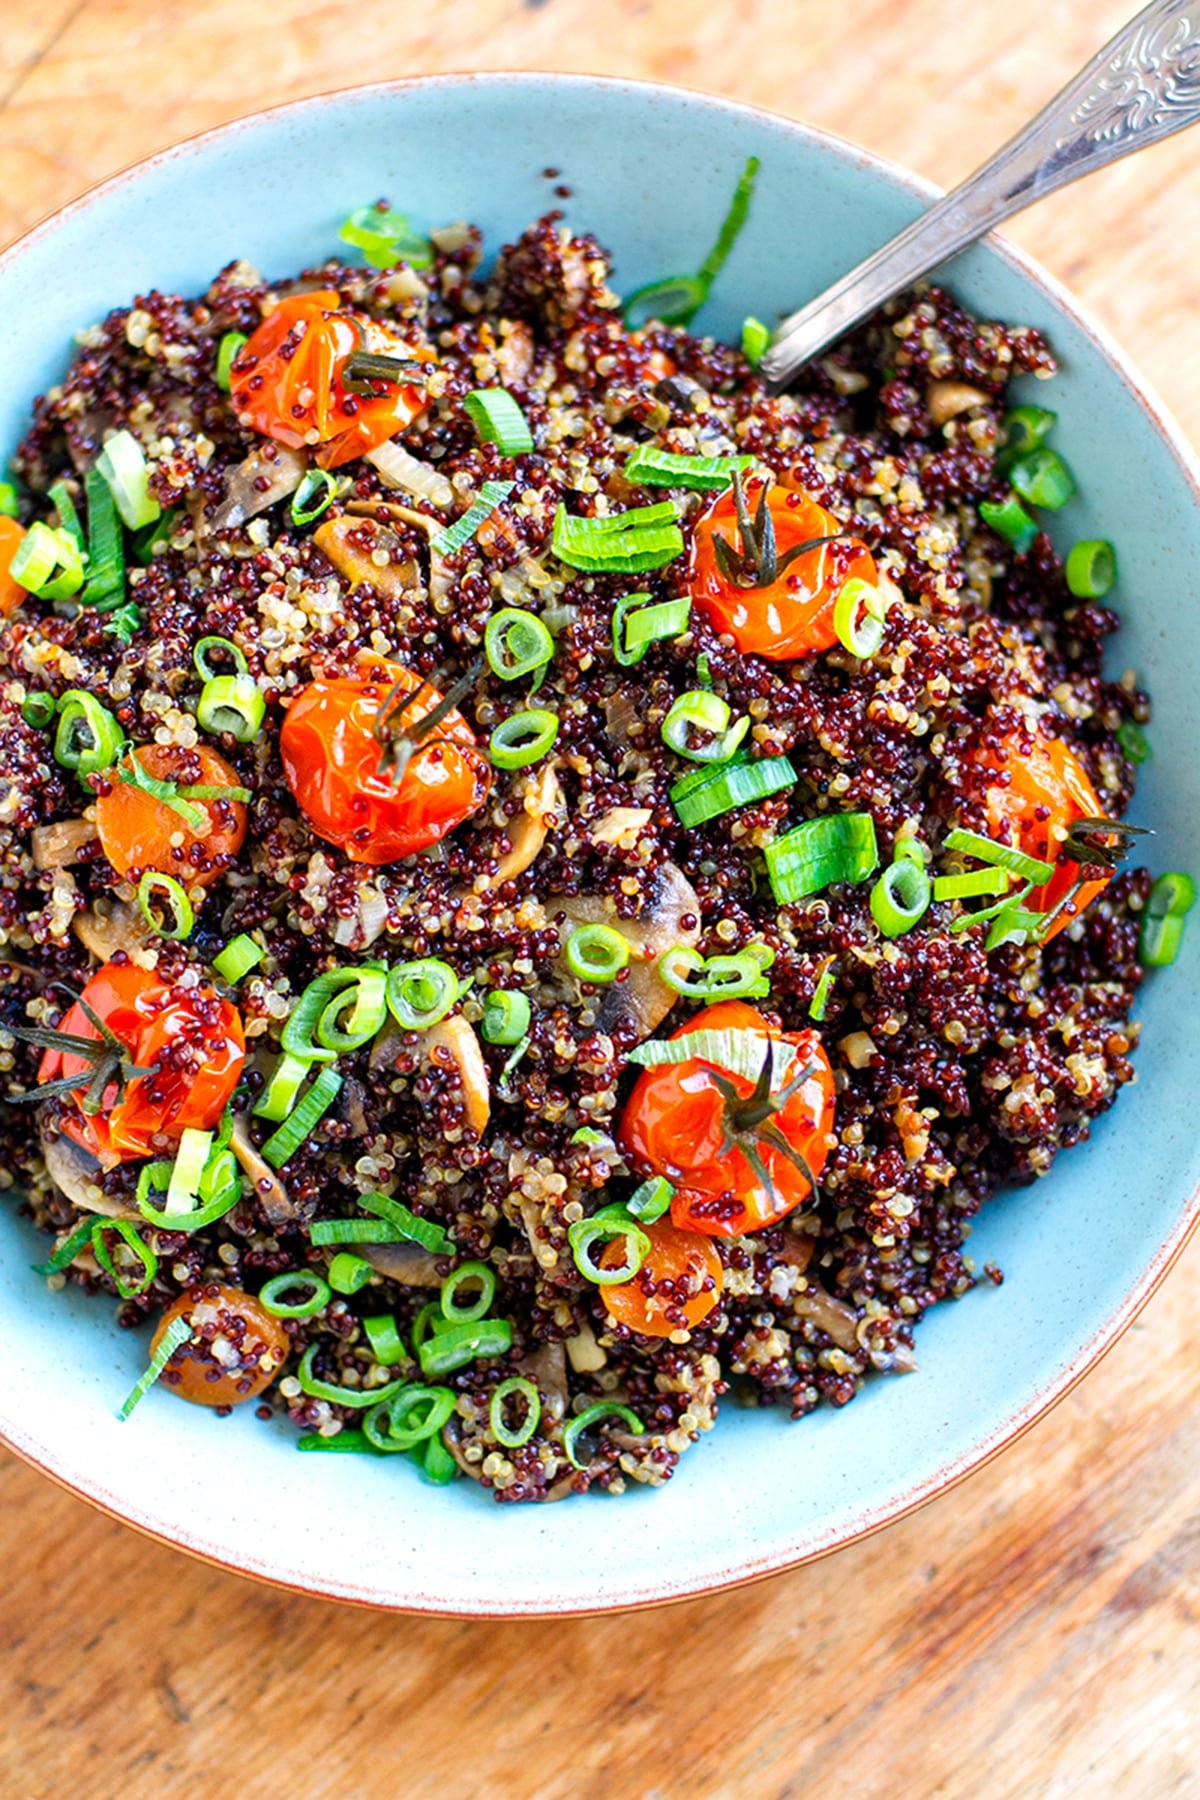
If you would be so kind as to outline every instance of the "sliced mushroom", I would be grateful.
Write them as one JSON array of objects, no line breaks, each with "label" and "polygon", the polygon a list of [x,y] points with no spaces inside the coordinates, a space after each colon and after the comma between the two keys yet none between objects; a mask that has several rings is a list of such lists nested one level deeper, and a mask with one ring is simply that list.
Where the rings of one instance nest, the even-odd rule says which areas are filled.
[{"label": "sliced mushroom", "polygon": [[397,502],[373,500],[354,500],[346,505],[345,512],[353,517],[381,519],[385,518],[395,522],[407,523],[424,529],[431,538],[438,535],[444,528],[443,524],[434,517]]},{"label": "sliced mushroom", "polygon": [[57,1130],[46,1107],[40,1107],[37,1116],[37,1127],[40,1146],[48,1173],[60,1192],[80,1210],[115,1218],[135,1219],[141,1217],[127,1200],[109,1197],[100,1191],[98,1183],[103,1170],[97,1157],[69,1136]]},{"label": "sliced mushroom", "polygon": [[954,380],[935,380],[929,384],[926,393],[926,406],[934,426],[941,426],[957,415],[972,408],[988,404],[991,398],[987,393],[976,387]]},{"label": "sliced mushroom", "polygon": [[541,766],[528,785],[522,802],[523,810],[509,827],[510,851],[501,859],[495,876],[489,879],[488,886],[494,887],[524,872],[535,860],[545,843],[551,824],[555,822],[555,817],[565,806],[565,798],[553,761]]},{"label": "sliced mushroom", "polygon": [[564,1416],[568,1401],[566,1365],[563,1342],[555,1341],[543,1345],[535,1352],[523,1358],[518,1365],[520,1372],[535,1382],[545,1402],[544,1413],[551,1421],[558,1421]]},{"label": "sliced mushroom", "polygon": [[[652,875],[645,908],[638,918],[619,920],[600,896],[563,898],[546,902],[549,920],[564,919],[573,924],[603,923],[622,933],[630,943],[631,958],[626,978],[607,985],[595,1006],[597,1030],[610,1034],[620,1025],[633,1024],[640,1039],[649,1036],[663,1020],[678,997],[657,972],[657,961],[668,949],[694,946],[700,934],[700,902],[691,884],[674,864],[666,861]],[[564,951],[569,931],[560,932]],[[682,922],[686,917],[693,921],[685,927]]]},{"label": "sliced mushroom", "polygon": [[617,847],[632,848],[641,832],[653,816],[651,808],[621,806],[613,808],[603,816],[590,830],[590,837],[594,843],[611,845]]},{"label": "sliced mushroom", "polygon": [[208,522],[208,530],[215,532],[228,531],[257,516],[297,489],[308,467],[307,460],[300,452],[272,443],[257,447],[227,474],[224,495]]},{"label": "sliced mushroom", "polygon": [[80,861],[87,848],[96,841],[97,831],[94,822],[79,818],[54,822],[48,825],[35,827],[30,834],[31,853],[36,868],[43,871],[64,868]]},{"label": "sliced mushroom", "polygon": [[858,1319],[854,1309],[845,1302],[832,1296],[823,1288],[810,1281],[807,1291],[796,1295],[792,1302],[794,1312],[801,1318],[807,1320],[829,1336],[841,1349],[854,1352],[859,1347],[857,1335]]},{"label": "sliced mushroom", "polygon": [[597,1341],[590,1322],[585,1321],[576,1334],[566,1341],[566,1354],[573,1370],[579,1373],[594,1373],[607,1364],[607,1355]]},{"label": "sliced mushroom", "polygon": [[297,1210],[280,1178],[264,1159],[251,1140],[247,1118],[242,1113],[234,1116],[230,1144],[238,1163],[252,1184],[255,1194],[270,1224],[279,1225],[294,1222],[298,1216]]},{"label": "sliced mushroom", "polygon": [[[418,573],[415,563],[405,556],[399,538],[389,526],[366,519],[340,513],[323,521],[313,534],[313,541],[337,571],[354,586],[367,583],[389,598],[398,598],[417,584]],[[375,556],[383,554],[387,560],[376,562]]]},{"label": "sliced mushroom", "polygon": [[119,900],[101,898],[72,919],[72,928],[84,947],[101,962],[107,962],[119,950],[130,951],[141,947],[155,935],[139,910]]},{"label": "sliced mushroom", "polygon": [[477,1137],[482,1137],[490,1116],[490,1093],[489,1078],[477,1037],[470,1023],[459,1014],[439,1022],[425,1033],[422,1044],[422,1062],[444,1069],[456,1064],[469,1126]]},{"label": "sliced mushroom", "polygon": [[785,1228],[780,1254],[783,1261],[803,1275],[809,1265],[816,1246],[814,1237]]},{"label": "sliced mushroom", "polygon": [[383,1244],[365,1244],[358,1247],[358,1253],[379,1273],[406,1286],[440,1288],[441,1280],[434,1254],[413,1241]]}]

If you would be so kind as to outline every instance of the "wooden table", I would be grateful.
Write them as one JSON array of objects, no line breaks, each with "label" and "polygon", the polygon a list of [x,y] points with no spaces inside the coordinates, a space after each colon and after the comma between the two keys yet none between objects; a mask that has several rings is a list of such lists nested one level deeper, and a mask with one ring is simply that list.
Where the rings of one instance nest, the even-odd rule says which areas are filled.
[{"label": "wooden table", "polygon": [[[1200,1266],[1197,1243],[1108,1360],[1019,1446],[917,1516],[822,1564],[747,1590],[660,1613],[546,1625],[406,1621],[285,1597],[142,1541],[8,1458],[0,1462],[0,1554],[5,1572],[0,1629],[0,1793],[8,1800],[237,1795],[540,1800],[930,1796],[1025,1800],[1200,1795],[1200,1413],[1192,1403],[1200,1362],[1193,1293]],[[656,77],[728,93],[830,126],[949,184],[966,172],[1121,23],[1127,0],[678,0],[464,0],[420,6],[401,0],[4,0],[0,48],[0,240],[102,176],[175,138],[261,105],[376,76],[446,69],[540,67]],[[1046,203],[1012,232],[1085,299],[1168,396],[1185,428],[1200,436],[1195,138],[1162,146]]]}]

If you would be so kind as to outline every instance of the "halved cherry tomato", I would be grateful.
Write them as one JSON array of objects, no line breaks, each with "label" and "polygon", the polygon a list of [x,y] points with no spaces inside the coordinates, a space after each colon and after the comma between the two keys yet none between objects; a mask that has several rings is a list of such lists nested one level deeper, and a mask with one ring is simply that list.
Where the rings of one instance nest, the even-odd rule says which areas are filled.
[{"label": "halved cherry tomato", "polygon": [[453,708],[411,755],[397,783],[385,758],[385,745],[375,733],[380,711],[398,687],[400,697],[387,714],[393,728],[418,725],[439,703],[440,695],[399,663],[379,661],[361,676],[318,680],[301,690],[287,707],[279,746],[288,786],[314,830],[356,862],[381,865],[407,857],[439,841],[483,805],[490,788],[490,768],[461,712]]},{"label": "halved cherry tomato", "polygon": [[373,397],[351,393],[342,384],[341,373],[348,356],[359,349],[432,361],[432,353],[424,345],[414,350],[381,323],[347,313],[335,291],[321,290],[284,299],[243,346],[230,369],[230,394],[240,420],[255,430],[295,449],[321,446],[316,459],[325,468],[337,467],[396,436],[428,403],[422,387],[376,383]]},{"label": "halved cherry tomato", "polygon": [[[696,1326],[717,1307],[723,1287],[723,1268],[720,1257],[706,1236],[683,1230],[664,1218],[644,1228],[652,1246],[637,1274],[630,1281],[605,1285],[600,1289],[607,1311],[615,1320],[648,1337],[667,1337],[674,1331]],[[615,1239],[606,1246],[599,1259],[601,1267],[611,1267],[623,1261],[625,1250],[623,1240]]]},{"label": "halved cherry tomato", "polygon": [[[152,1338],[151,1353],[156,1352],[166,1331],[178,1317],[187,1320],[196,1335],[179,1347],[167,1364],[162,1378],[167,1389],[189,1403],[216,1407],[233,1406],[258,1395],[271,1383],[289,1354],[290,1343],[284,1323],[270,1314],[257,1298],[224,1283],[209,1283],[195,1296],[191,1293],[180,1296],[164,1312]],[[219,1359],[211,1347],[215,1337],[221,1339]]]},{"label": "halved cherry tomato", "polygon": [[10,570],[13,559],[25,535],[25,530],[17,520],[7,515],[0,515],[0,616],[7,616],[29,597],[27,590],[12,578]]},{"label": "halved cherry tomato", "polygon": [[[116,1082],[105,1093],[99,1114],[74,1113],[63,1127],[108,1166],[150,1155],[190,1127],[205,1130],[215,1127],[239,1079],[245,1058],[245,1042],[240,1013],[210,987],[173,985],[135,964],[108,962],[92,976],[80,997],[126,1048],[132,1065],[157,1072],[132,1078],[119,1098]],[[40,1083],[86,1072],[93,1066],[83,1057],[49,1049],[41,1059]],[[78,1001],[62,1018],[58,1030],[95,1040],[101,1036]],[[77,1109],[87,1090],[70,1097]]]},{"label": "halved cherry tomato", "polygon": [[[1043,886],[1033,888],[1021,904],[1028,910],[1047,914],[1068,896],[1081,874],[1080,864],[1060,857],[1061,842],[1067,829],[1079,819],[1102,817],[1102,805],[1079,759],[1061,739],[1035,739],[1030,750],[1014,737],[1003,744],[998,770],[1008,781],[988,787],[986,799],[988,830],[993,837],[1014,843],[1023,853],[1055,864],[1054,874]],[[1084,882],[1043,937],[1046,943],[1068,926],[1103,890],[1111,876],[1106,874]]]},{"label": "halved cherry tomato", "polygon": [[187,884],[209,885],[229,867],[247,835],[247,808],[240,800],[188,799],[186,789],[193,786],[233,788],[240,786],[238,774],[218,752],[202,744],[191,749],[151,744],[130,752],[151,779],[175,782],[184,792],[179,795],[203,814],[207,823],[199,832],[168,802],[120,778],[118,769],[129,766],[129,757],[106,775],[109,785],[95,802],[97,830],[105,856],[120,876],[151,869],[175,876]]},{"label": "halved cherry tomato", "polygon": [[[617,1139],[638,1165],[667,1178],[676,1188],[670,1216],[677,1228],[714,1236],[735,1236],[762,1228],[790,1214],[811,1193],[808,1179],[757,1127],[739,1137],[713,1073],[723,1076],[745,1100],[755,1083],[698,1057],[683,1063],[649,1067],[638,1078],[622,1115]],[[827,1159],[834,1108],[834,1078],[817,1033],[810,1030],[783,1035],[783,1041],[797,1048],[796,1074],[807,1064],[811,1072],[769,1120],[816,1177]],[[781,1035],[756,1009],[741,1001],[725,1001],[704,1009],[671,1035],[674,1040],[700,1030],[733,1029],[755,1033],[763,1042]],[[770,1180],[764,1183],[740,1145],[749,1142],[763,1162]],[[771,1088],[781,1096],[787,1083],[776,1078]]]},{"label": "halved cherry tomato", "polygon": [[[838,641],[833,622],[835,599],[848,578],[859,578],[874,586],[878,575],[873,557],[858,540],[846,539],[819,547],[796,559],[777,580],[765,586],[742,588],[727,578],[719,566],[712,538],[718,532],[739,556],[743,549],[732,488],[720,493],[695,523],[687,580],[694,603],[719,631],[731,635],[738,650],[774,660],[794,659],[831,648]],[[779,556],[807,541],[835,534],[844,529],[830,512],[799,490],[773,484],[766,493]],[[751,481],[746,486],[747,505],[753,518],[764,484]]]}]

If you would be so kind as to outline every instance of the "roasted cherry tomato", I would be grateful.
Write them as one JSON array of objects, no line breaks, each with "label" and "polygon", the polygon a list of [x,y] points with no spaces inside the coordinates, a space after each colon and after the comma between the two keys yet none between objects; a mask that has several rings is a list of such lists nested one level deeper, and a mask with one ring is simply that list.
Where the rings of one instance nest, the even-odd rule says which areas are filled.
[{"label": "roasted cherry tomato", "polygon": [[[125,1048],[129,1067],[155,1071],[130,1078],[121,1093],[116,1080],[105,1092],[99,1113],[83,1113],[84,1087],[68,1099],[75,1109],[63,1128],[110,1167],[124,1160],[149,1156],[178,1140],[185,1128],[214,1129],[240,1077],[245,1058],[245,1043],[240,1013],[210,987],[172,984],[133,964],[109,962],[92,975],[80,997]],[[38,1074],[41,1083],[91,1071],[96,1066],[81,1056],[50,1049],[43,1057]],[[95,1041],[101,1037],[79,1001],[71,1006],[56,1029]]]},{"label": "roasted cherry tomato", "polygon": [[[834,1078],[817,1033],[809,1030],[782,1037],[799,1053],[789,1076],[772,1078],[769,1093],[756,1093],[756,1083],[700,1058],[648,1068],[638,1077],[621,1119],[618,1139],[637,1165],[667,1178],[676,1188],[670,1218],[680,1229],[716,1236],[739,1236],[784,1218],[811,1193],[801,1162],[817,1177],[827,1158],[834,1110]],[[671,1036],[676,1039],[701,1030],[734,1030],[756,1034],[764,1044],[780,1035],[756,1009],[741,1001],[723,1001],[698,1013]],[[738,1099],[732,1102],[715,1077],[732,1087]],[[767,1180],[753,1166],[746,1149],[764,1166]],[[796,1161],[781,1146],[773,1134],[780,1133]],[[807,1067],[804,1079],[792,1085]]]},{"label": "roasted cherry tomato", "polygon": [[152,744],[131,751],[143,772],[156,781],[173,783],[180,790],[177,797],[198,810],[206,822],[200,831],[168,801],[119,777],[119,768],[129,768],[129,757],[106,775],[107,789],[98,795],[95,805],[97,830],[104,855],[119,875],[126,876],[149,869],[172,875],[186,885],[212,883],[231,865],[247,834],[247,808],[241,800],[189,798],[187,791],[190,787],[239,788],[239,775],[219,753],[203,744],[190,749]]},{"label": "roasted cherry tomato", "polygon": [[[606,1285],[599,1290],[612,1318],[645,1336],[666,1337],[676,1330],[685,1330],[701,1323],[718,1305],[723,1286],[723,1266],[713,1244],[693,1230],[682,1230],[664,1218],[644,1228],[652,1246],[637,1274],[630,1281]],[[621,1263],[626,1250],[622,1239],[609,1242],[599,1259],[602,1268]]]},{"label": "roasted cherry tomato", "polygon": [[[1028,855],[1056,864],[1054,874],[1042,887],[1033,887],[1021,905],[1032,912],[1049,913],[1065,899],[1081,876],[1080,865],[1059,855],[1065,832],[1079,819],[1102,817],[1101,803],[1079,759],[1063,741],[1038,739],[1027,750],[1019,739],[1009,739],[1002,747],[997,772],[1007,778],[987,789],[986,809],[989,834],[999,840],[1008,841]],[[1047,942],[1072,922],[1103,890],[1111,876],[1085,880],[1042,939]]]},{"label": "roasted cherry tomato", "polygon": [[[767,585],[740,586],[720,568],[713,538],[719,534],[736,556],[745,559],[748,578],[754,562],[742,540],[732,488],[719,494],[695,522],[687,579],[693,602],[719,632],[731,635],[738,650],[774,660],[794,659],[828,649],[838,642],[833,622],[835,601],[846,580],[857,577],[875,586],[878,574],[873,557],[858,540],[841,538],[798,557]],[[767,505],[774,527],[777,557],[781,559],[804,542],[834,535],[844,529],[831,513],[800,491],[774,484],[767,491]],[[753,518],[763,491],[763,483],[749,482],[746,489],[747,506]]]},{"label": "roasted cherry tomato", "polygon": [[25,531],[18,521],[7,515],[0,515],[0,616],[7,616],[29,597],[27,590],[11,577],[11,564],[25,536]]},{"label": "roasted cherry tomato", "polygon": [[163,1313],[152,1339],[151,1352],[156,1352],[168,1327],[178,1318],[186,1319],[196,1335],[182,1345],[167,1362],[161,1379],[168,1389],[190,1403],[214,1407],[233,1406],[259,1395],[272,1381],[286,1359],[290,1346],[284,1323],[267,1312],[258,1299],[237,1288],[215,1282],[180,1297]]},{"label": "roasted cherry tomato", "polygon": [[380,445],[405,428],[427,404],[422,387],[375,382],[370,396],[348,391],[341,378],[346,360],[356,349],[420,360],[433,360],[424,346],[414,350],[377,321],[356,317],[343,309],[337,292],[322,290],[284,299],[243,346],[230,369],[230,394],[241,423],[294,449],[320,446],[316,460],[326,468],[336,467]]},{"label": "roasted cherry tomato", "polygon": [[[378,662],[361,676],[317,680],[300,691],[287,707],[279,746],[288,786],[314,830],[356,862],[381,865],[407,857],[439,841],[483,805],[490,787],[490,768],[462,714],[452,708],[434,728],[421,735],[422,724],[442,697],[411,671],[393,662]],[[396,750],[407,756],[398,781],[394,778]]]}]

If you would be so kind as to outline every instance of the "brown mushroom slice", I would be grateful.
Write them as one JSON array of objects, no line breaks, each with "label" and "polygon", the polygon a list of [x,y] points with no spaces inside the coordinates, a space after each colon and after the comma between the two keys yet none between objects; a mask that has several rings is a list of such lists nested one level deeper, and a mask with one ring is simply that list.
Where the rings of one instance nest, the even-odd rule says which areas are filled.
[{"label": "brown mushroom slice", "polygon": [[415,1242],[405,1242],[357,1245],[357,1253],[379,1273],[406,1286],[440,1288],[442,1277],[438,1274],[436,1258],[431,1252]]},{"label": "brown mushroom slice", "polygon": [[85,948],[102,963],[107,962],[118,951],[133,951],[153,939],[153,931],[138,909],[118,900],[101,898],[72,919],[72,929]]},{"label": "brown mushroom slice", "polygon": [[38,1109],[37,1124],[39,1143],[48,1174],[60,1192],[80,1210],[113,1218],[137,1219],[141,1216],[128,1200],[107,1196],[100,1191],[98,1184],[103,1168],[96,1156],[69,1136],[54,1129],[48,1109],[44,1106]]},{"label": "brown mushroom slice", "polygon": [[[389,598],[398,598],[417,584],[418,573],[415,563],[405,556],[398,536],[390,527],[372,520],[340,513],[322,521],[313,534],[313,541],[337,571],[353,585],[368,584]],[[385,560],[376,562],[376,555],[382,555]]]},{"label": "brown mushroom slice", "polygon": [[[547,901],[547,914],[552,923],[558,918],[576,925],[602,923],[620,932],[629,941],[631,956],[626,978],[607,985],[594,1003],[597,1030],[610,1034],[620,1025],[633,1024],[640,1040],[650,1035],[666,1016],[678,997],[657,972],[658,959],[669,949],[694,946],[700,936],[700,902],[690,882],[672,862],[664,862],[651,876],[643,912],[632,920],[618,919],[601,896],[567,897]],[[560,932],[564,953],[569,931]],[[687,917],[692,921],[686,928],[682,922]]]},{"label": "brown mushroom slice", "polygon": [[830,1337],[840,1348],[852,1352],[859,1348],[857,1335],[858,1318],[853,1308],[845,1302],[832,1296],[823,1288],[810,1281],[807,1291],[797,1294],[792,1301],[792,1307],[797,1316],[810,1322]]},{"label": "brown mushroom slice", "polygon": [[297,489],[308,467],[307,459],[299,452],[276,444],[258,446],[227,474],[224,495],[207,524],[207,529],[214,532],[228,531],[257,516]]},{"label": "brown mushroom slice", "polygon": [[30,834],[31,853],[35,867],[42,871],[64,868],[80,861],[85,851],[97,838],[97,830],[94,822],[81,818],[64,820],[33,828]]},{"label": "brown mushroom slice", "polygon": [[926,392],[926,406],[934,426],[942,426],[960,413],[990,403],[992,396],[977,387],[956,380],[940,379],[930,383]]},{"label": "brown mushroom slice", "polygon": [[385,519],[397,523],[407,523],[425,530],[431,538],[438,535],[445,527],[438,519],[396,502],[377,500],[357,500],[347,503],[344,510],[348,515],[359,518]]},{"label": "brown mushroom slice", "polygon": [[250,1181],[255,1194],[269,1222],[274,1225],[288,1224],[297,1220],[297,1210],[280,1178],[264,1159],[251,1140],[247,1117],[243,1114],[235,1114],[229,1143],[241,1168]]},{"label": "brown mushroom slice", "polygon": [[653,817],[651,808],[618,806],[605,813],[590,829],[590,837],[594,843],[629,849],[633,848],[640,834]]},{"label": "brown mushroom slice", "polygon": [[565,1342],[566,1355],[573,1370],[578,1373],[594,1373],[607,1364],[607,1354],[598,1342],[590,1322],[585,1321],[576,1334]]},{"label": "brown mushroom slice", "polygon": [[544,845],[555,817],[565,806],[565,797],[553,762],[542,765],[525,791],[522,811],[508,828],[511,850],[501,859],[494,877],[489,878],[488,887],[494,887],[524,872],[534,862]]},{"label": "brown mushroom slice", "polygon": [[477,1137],[482,1137],[490,1116],[490,1087],[488,1074],[477,1037],[470,1023],[459,1014],[437,1023],[424,1034],[422,1045],[422,1062],[443,1069],[455,1064],[461,1086],[468,1124]]},{"label": "brown mushroom slice", "polygon": [[518,1366],[520,1373],[534,1381],[545,1403],[544,1412],[547,1418],[556,1422],[564,1416],[568,1402],[566,1363],[563,1342],[556,1341],[543,1344],[537,1351],[522,1358]]}]

